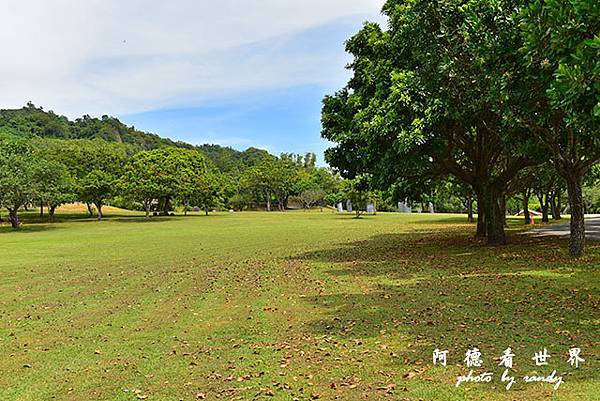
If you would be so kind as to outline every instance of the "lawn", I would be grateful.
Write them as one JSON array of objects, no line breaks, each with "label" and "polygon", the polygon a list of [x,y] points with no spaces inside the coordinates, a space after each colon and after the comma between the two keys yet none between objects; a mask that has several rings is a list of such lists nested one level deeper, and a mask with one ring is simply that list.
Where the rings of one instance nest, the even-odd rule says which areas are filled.
[{"label": "lawn", "polygon": [[[153,218],[150,222],[133,215],[112,216],[101,222],[65,214],[56,224],[27,224],[17,233],[0,227],[0,342],[0,400],[60,400],[292,400],[526,400],[531,399],[600,400],[600,245],[589,244],[587,256],[575,262],[568,258],[564,240],[519,236],[520,220],[511,221],[510,245],[490,249],[472,238],[473,226],[457,215],[380,214],[359,219],[326,211],[274,213],[244,212],[201,216]],[[500,381],[499,357],[509,345],[515,353],[513,377],[531,374],[547,375],[555,368],[565,381],[556,392],[549,383],[517,384],[508,392]],[[476,346],[482,351],[484,366],[474,370],[494,372],[492,383],[471,383],[455,387],[457,375],[469,372],[463,361],[467,349]],[[571,346],[580,347],[585,361],[577,370],[566,363]],[[431,363],[434,348],[449,349],[447,368]],[[531,357],[545,347],[552,356],[548,366],[537,367]]]}]

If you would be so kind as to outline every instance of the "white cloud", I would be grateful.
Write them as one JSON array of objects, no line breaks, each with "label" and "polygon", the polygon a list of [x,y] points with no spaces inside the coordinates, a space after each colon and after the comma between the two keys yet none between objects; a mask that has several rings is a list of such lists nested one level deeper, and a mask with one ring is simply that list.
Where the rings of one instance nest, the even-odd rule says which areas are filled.
[{"label": "white cloud", "polygon": [[378,13],[384,0],[222,0],[218,1],[198,0],[30,0],[4,2],[0,16],[0,50],[3,59],[0,65],[0,107],[20,107],[28,100],[71,116],[82,114],[127,114],[169,106],[183,106],[242,91],[290,85],[326,83],[337,70],[324,68],[329,56],[317,48],[294,48],[294,38],[305,31],[346,18],[370,19]]}]

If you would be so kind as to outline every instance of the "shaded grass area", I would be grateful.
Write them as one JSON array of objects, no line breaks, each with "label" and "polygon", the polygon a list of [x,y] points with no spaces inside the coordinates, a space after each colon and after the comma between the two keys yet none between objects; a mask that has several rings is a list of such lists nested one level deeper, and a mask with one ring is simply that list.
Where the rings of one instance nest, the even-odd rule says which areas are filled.
[{"label": "shaded grass area", "polygon": [[[321,399],[492,400],[535,399],[594,400],[600,391],[599,286],[600,246],[591,244],[586,257],[575,262],[567,257],[564,240],[516,235],[521,229],[520,220],[511,220],[510,246],[487,248],[471,236],[473,229],[462,216],[380,214],[359,219],[327,212],[261,213],[248,212],[145,220],[133,215],[113,216],[102,223],[58,216],[62,223],[26,225],[21,232],[0,232],[0,318],[0,400],[72,400]],[[455,388],[456,375],[468,372],[463,363],[465,349],[476,346],[482,350],[485,370],[501,374],[497,359],[508,345],[516,353],[513,375],[546,374],[556,368],[566,381],[557,392],[547,384],[517,385],[508,393],[495,377],[493,384],[470,384]],[[567,352],[570,346],[580,347],[585,361],[577,371],[567,364]],[[434,348],[449,349],[449,367],[432,367],[431,353]],[[552,356],[549,366],[536,367],[530,357],[545,346]]]}]

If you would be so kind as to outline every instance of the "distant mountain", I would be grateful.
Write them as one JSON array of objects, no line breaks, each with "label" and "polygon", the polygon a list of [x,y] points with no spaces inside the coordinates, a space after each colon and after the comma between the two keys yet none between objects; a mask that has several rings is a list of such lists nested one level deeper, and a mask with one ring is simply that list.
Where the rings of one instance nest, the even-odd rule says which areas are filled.
[{"label": "distant mountain", "polygon": [[64,116],[57,115],[52,111],[46,111],[29,102],[25,107],[18,109],[0,109],[0,130],[21,136],[34,137],[44,137],[64,139],[101,139],[106,141],[130,144],[142,150],[148,150],[168,146],[173,146],[191,149],[197,149],[203,152],[222,172],[226,172],[236,176],[248,167],[253,165],[264,158],[272,156],[266,151],[254,148],[250,148],[244,151],[238,151],[229,147],[209,144],[197,146],[183,142],[161,137],[155,134],[138,130],[134,127],[129,127],[116,118],[104,115],[100,118],[94,118],[86,115],[73,121]]}]

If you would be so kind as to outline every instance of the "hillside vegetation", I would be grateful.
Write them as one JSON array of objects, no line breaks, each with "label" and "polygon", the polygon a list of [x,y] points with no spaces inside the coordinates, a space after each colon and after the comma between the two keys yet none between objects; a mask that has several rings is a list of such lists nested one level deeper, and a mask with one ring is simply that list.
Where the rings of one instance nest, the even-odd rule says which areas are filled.
[{"label": "hillside vegetation", "polygon": [[130,145],[139,150],[150,150],[170,146],[199,150],[211,160],[221,171],[238,175],[248,167],[255,164],[269,152],[260,149],[250,148],[244,151],[240,151],[227,147],[211,144],[200,145],[196,146],[183,142],[161,137],[153,133],[141,131],[132,126],[128,126],[116,118],[105,115],[100,118],[96,118],[86,115],[73,120],[29,103],[21,109],[0,109],[0,132],[7,133],[18,136],[32,138],[77,139],[83,139],[90,140],[99,139],[111,142],[117,142]]}]

